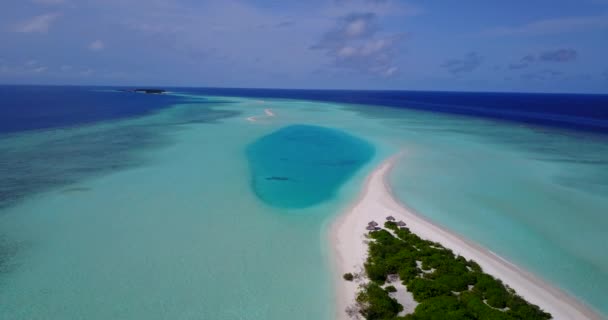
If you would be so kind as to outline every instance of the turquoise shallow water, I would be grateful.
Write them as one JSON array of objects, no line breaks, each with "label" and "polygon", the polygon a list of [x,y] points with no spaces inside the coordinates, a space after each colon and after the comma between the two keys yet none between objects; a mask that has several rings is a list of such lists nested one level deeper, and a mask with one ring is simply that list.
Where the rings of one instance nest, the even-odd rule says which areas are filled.
[{"label": "turquoise shallow water", "polygon": [[[193,96],[191,102],[137,118],[61,130],[41,131],[2,137],[0,147],[11,152],[1,174],[5,177],[31,175],[25,181],[41,187],[22,189],[20,199],[0,211],[0,319],[199,319],[330,319],[334,313],[326,227],[334,216],[354,200],[366,174],[384,158],[401,150],[407,151],[390,180],[399,198],[422,214],[532,271],[604,312],[608,312],[604,299],[608,294],[608,251],[605,242],[608,201],[608,142],[605,137],[413,111],[290,100],[257,100],[223,97],[203,101]],[[272,154],[278,140],[293,129],[322,133],[324,146],[304,144],[320,153],[293,164],[296,169],[309,160],[357,159],[336,170],[307,169],[302,176],[312,183],[332,186],[325,188],[278,188],[267,177],[294,177],[293,166],[267,165],[283,161]],[[246,121],[246,117],[262,114],[270,107],[277,116],[253,123]],[[262,186],[255,188],[251,177],[263,177]],[[302,203],[291,191],[311,197]],[[305,149],[281,149],[297,155]],[[10,162],[15,156],[31,162]],[[67,151],[72,157],[61,157]]]},{"label": "turquoise shallow water", "polygon": [[478,119],[409,112],[396,112],[390,108],[355,108],[368,117],[386,122],[386,127],[393,127],[405,146],[406,154],[391,177],[391,183],[395,193],[402,201],[432,220],[484,246],[575,296],[604,313],[608,312],[608,255],[608,247],[605,241],[608,222],[608,137],[600,135],[583,134],[557,129],[523,126]]}]

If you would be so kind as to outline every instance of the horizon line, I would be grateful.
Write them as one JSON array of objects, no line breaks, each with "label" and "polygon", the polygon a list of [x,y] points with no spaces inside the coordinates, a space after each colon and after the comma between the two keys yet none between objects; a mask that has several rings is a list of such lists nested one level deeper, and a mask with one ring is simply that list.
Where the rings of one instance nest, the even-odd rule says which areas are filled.
[{"label": "horizon line", "polygon": [[443,90],[421,89],[375,89],[321,88],[284,88],[262,87],[220,87],[216,86],[170,85],[165,86],[155,85],[130,85],[132,84],[122,85],[94,84],[35,84],[29,83],[25,84],[13,83],[15,84],[5,83],[0,83],[0,86],[22,86],[55,87],[96,87],[119,88],[127,87],[156,89],[171,88],[209,89],[234,90],[267,90],[298,91],[338,91],[353,92],[357,91],[374,92],[424,92],[447,93],[469,93],[492,94],[533,94],[556,95],[599,95],[601,96],[608,95],[608,92],[554,92],[532,91],[496,91],[492,90],[486,91],[481,90],[477,91],[457,90]]}]

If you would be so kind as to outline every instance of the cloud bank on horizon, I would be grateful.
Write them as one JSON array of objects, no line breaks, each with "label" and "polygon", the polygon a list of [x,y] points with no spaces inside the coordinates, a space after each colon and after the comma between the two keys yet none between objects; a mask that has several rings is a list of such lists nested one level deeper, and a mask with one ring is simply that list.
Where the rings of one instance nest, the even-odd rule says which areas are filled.
[{"label": "cloud bank on horizon", "polygon": [[608,93],[608,2],[595,0],[482,1],[476,0],[456,4],[435,0],[326,0],[296,1],[244,0],[6,0],[0,15],[0,84],[158,85],[177,86],[424,90],[583,92]]}]

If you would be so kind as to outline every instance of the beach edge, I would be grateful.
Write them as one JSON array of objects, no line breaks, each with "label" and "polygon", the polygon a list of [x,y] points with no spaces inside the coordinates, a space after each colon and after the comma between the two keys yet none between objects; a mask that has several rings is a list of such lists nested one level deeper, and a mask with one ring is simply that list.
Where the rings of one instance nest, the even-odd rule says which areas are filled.
[{"label": "beach edge", "polygon": [[355,281],[345,281],[342,277],[346,272],[359,273],[363,271],[363,265],[367,257],[367,245],[364,243],[367,223],[372,220],[382,223],[389,214],[400,220],[405,221],[411,231],[423,239],[438,242],[455,253],[478,263],[485,273],[492,275],[516,291],[516,293],[531,303],[552,314],[554,319],[602,319],[599,313],[561,290],[551,285],[483,247],[434,223],[417,213],[394,197],[387,180],[398,159],[405,155],[401,152],[388,158],[378,165],[367,175],[364,184],[355,201],[331,222],[329,230],[330,252],[335,293],[336,309],[335,319],[350,319],[345,310],[354,303],[359,284]]}]

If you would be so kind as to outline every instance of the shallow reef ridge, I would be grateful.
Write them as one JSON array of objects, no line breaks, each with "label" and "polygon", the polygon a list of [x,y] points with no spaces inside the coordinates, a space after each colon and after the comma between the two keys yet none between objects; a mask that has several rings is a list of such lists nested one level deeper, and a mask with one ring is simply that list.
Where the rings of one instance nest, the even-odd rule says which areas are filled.
[{"label": "shallow reef ridge", "polygon": [[320,203],[333,197],[339,187],[361,168],[366,163],[371,160],[375,152],[374,146],[368,142],[342,131],[325,127],[306,125],[292,125],[280,129],[253,142],[247,149],[247,156],[252,177],[252,187],[256,195],[263,201],[272,206],[292,208],[304,208]]}]

